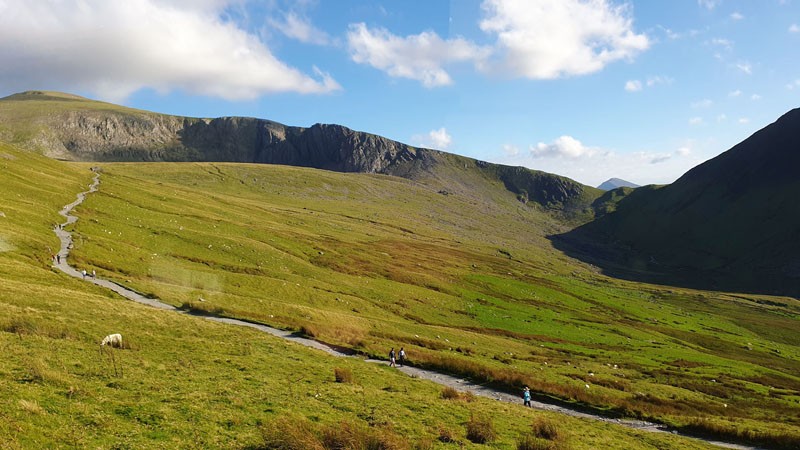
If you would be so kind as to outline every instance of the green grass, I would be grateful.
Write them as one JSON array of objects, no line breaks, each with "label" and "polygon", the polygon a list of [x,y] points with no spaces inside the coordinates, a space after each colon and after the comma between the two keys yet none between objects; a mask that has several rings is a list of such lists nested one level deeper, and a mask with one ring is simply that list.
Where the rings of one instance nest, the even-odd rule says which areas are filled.
[{"label": "green grass", "polygon": [[[709,448],[696,442],[671,435],[654,435],[611,425],[528,410],[520,406],[473,398],[455,402],[441,398],[441,386],[407,377],[385,366],[332,357],[250,329],[219,324],[195,317],[156,310],[122,299],[105,290],[59,273],[50,267],[49,250],[58,246],[51,227],[60,220],[56,213],[92,181],[88,166],[65,164],[0,144],[3,166],[0,175],[0,233],[6,245],[0,255],[0,373],[0,443],[8,449],[47,448],[261,448],[278,418],[289,417],[300,427],[305,420],[328,439],[344,439],[370,427],[391,431],[416,448],[454,448],[438,439],[444,429],[466,448],[485,448],[466,440],[466,425],[471,417],[492,417],[496,438],[490,448],[512,448],[538,416],[560,423],[573,448]],[[109,168],[103,176],[101,192],[79,211],[75,258],[85,264],[90,260],[127,273],[131,284],[177,304],[200,294],[212,305],[249,312],[261,301],[284,309],[263,309],[263,317],[281,317],[275,324],[316,326],[323,339],[338,340],[331,332],[346,322],[371,342],[372,326],[392,317],[371,298],[360,299],[361,291],[383,298],[395,297],[384,286],[396,286],[391,280],[355,275],[326,301],[299,283],[316,274],[318,285],[333,286],[337,279],[323,280],[315,265],[303,262],[314,245],[304,239],[296,207],[252,198],[226,212],[221,206],[211,218],[193,203],[164,196],[183,184],[165,185],[121,175]],[[247,269],[272,258],[288,268],[276,274],[222,271],[205,262]],[[159,278],[147,285],[139,272],[152,253],[171,256],[159,266]],[[126,348],[100,353],[98,340],[112,332],[123,333]],[[377,225],[339,217],[341,227],[354,227],[353,246]],[[258,233],[258,226],[266,217],[263,211],[273,211],[270,223],[285,230],[274,242]],[[407,333],[430,331],[429,325],[415,325],[407,319],[398,319],[391,325],[399,330],[414,325]],[[441,324],[437,329],[453,339],[472,334]],[[213,196],[233,202],[234,195],[207,191],[202,196],[214,207]],[[336,383],[335,371],[353,373],[353,383]],[[193,229],[199,236],[180,240],[179,226]],[[223,287],[251,288],[249,297],[240,292],[224,293]],[[230,234],[217,240],[214,225]],[[143,189],[128,191],[125,183],[139,184]],[[284,290],[269,293],[262,282]],[[365,310],[364,317],[351,311],[356,306]],[[308,315],[334,321],[309,321]],[[453,302],[448,295],[440,294],[441,302]],[[483,342],[495,337],[474,335]],[[365,189],[376,182],[365,178]],[[193,297],[172,295],[188,291]],[[101,275],[111,277],[107,267]],[[430,335],[431,342],[443,341]]]},{"label": "green grass", "polygon": [[383,357],[390,346],[405,345],[412,363],[453,372],[514,390],[525,384],[541,394],[623,414],[656,419],[678,426],[697,426],[698,417],[706,419],[708,431],[737,436],[725,430],[741,422],[778,442],[788,436],[796,443],[800,436],[797,394],[800,365],[797,300],[667,288],[610,279],[554,250],[545,236],[561,225],[549,215],[490,192],[484,202],[476,196],[444,195],[412,181],[383,176],[334,173],[296,168],[226,164],[107,164],[99,193],[92,195],[81,209],[74,255],[78,264],[177,306],[186,306],[302,331],[324,341],[352,347],[365,354]]}]

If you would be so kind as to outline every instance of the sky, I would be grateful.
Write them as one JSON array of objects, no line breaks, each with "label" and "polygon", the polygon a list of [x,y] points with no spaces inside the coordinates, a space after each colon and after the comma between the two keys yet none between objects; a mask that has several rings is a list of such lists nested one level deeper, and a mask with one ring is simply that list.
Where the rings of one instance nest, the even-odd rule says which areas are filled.
[{"label": "sky", "polygon": [[292,0],[0,0],[0,97],[27,90],[57,90],[156,112],[197,117],[244,116],[263,118],[299,127],[331,122],[417,146],[432,148],[492,162],[551,172],[594,186],[614,176],[642,185],[671,183],[695,165],[718,155],[800,105],[800,0],[672,0],[668,1],[574,0]]}]

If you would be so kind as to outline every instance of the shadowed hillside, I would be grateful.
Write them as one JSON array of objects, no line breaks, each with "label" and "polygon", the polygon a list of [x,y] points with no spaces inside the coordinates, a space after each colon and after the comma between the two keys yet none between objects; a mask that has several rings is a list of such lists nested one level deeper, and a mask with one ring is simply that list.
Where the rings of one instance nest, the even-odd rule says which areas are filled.
[{"label": "shadowed hillside", "polygon": [[590,203],[603,192],[564,177],[518,167],[501,166],[435,150],[414,147],[369,133],[355,131],[340,125],[316,124],[308,128],[288,126],[264,119],[233,117],[206,119],[171,116],[136,110],[56,92],[29,91],[0,99],[0,138],[59,159],[78,161],[123,161],[134,162],[157,161],[236,162],[288,165],[344,172],[378,173],[398,176],[421,182],[444,194],[458,194],[481,197],[494,194],[494,186],[499,185],[525,203],[531,201],[551,212],[566,213],[563,217],[584,221],[592,217]]},{"label": "shadowed hillside", "polygon": [[699,287],[800,296],[800,176],[800,109],[794,109],[723,154],[693,169],[669,186],[639,188],[616,204],[616,211],[556,239],[557,244],[577,256],[601,265],[611,274],[667,283],[687,284]]}]

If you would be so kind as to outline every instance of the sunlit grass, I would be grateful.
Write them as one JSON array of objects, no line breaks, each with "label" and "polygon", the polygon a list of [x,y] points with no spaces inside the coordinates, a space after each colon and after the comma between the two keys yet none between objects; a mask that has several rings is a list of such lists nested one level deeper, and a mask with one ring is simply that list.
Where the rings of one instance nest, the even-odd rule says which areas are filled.
[{"label": "sunlit grass", "polygon": [[[164,165],[105,165],[100,190],[79,208],[72,262],[175,305],[185,305],[298,330],[382,358],[389,346],[405,346],[411,363],[453,368],[473,376],[514,377],[549,394],[630,410],[692,424],[699,411],[719,428],[742,422],[754,430],[796,435],[797,425],[786,419],[794,408],[796,342],[773,330],[796,325],[794,303],[769,307],[721,294],[706,293],[702,308],[721,307],[714,316],[694,304],[694,293],[606,280],[553,252],[536,228],[558,226],[550,218],[510,203],[503,208],[430,192],[414,183],[386,177],[349,175],[289,168],[224,165]],[[695,441],[529,410],[516,405],[474,398],[462,402],[442,399],[442,387],[402,375],[385,366],[332,357],[255,331],[144,307],[50,269],[50,251],[59,245],[52,232],[58,211],[91,183],[89,165],[63,164],[0,145],[3,160],[0,232],[10,249],[0,254],[0,390],[0,441],[11,448],[256,448],[264,442],[263,430],[279,416],[305,417],[319,430],[342,423],[389,428],[412,445],[451,448],[440,436],[476,449],[466,437],[469,417],[492,417],[496,448],[514,448],[537,416],[556,421],[570,448],[708,448]],[[129,348],[100,353],[99,339],[112,332],[122,333]],[[732,398],[716,398],[709,379],[736,388]],[[746,359],[718,342],[739,344],[752,346]],[[704,339],[689,340],[669,330],[695,329]],[[352,374],[351,382],[336,383],[336,372]],[[678,384],[699,382],[709,394]],[[667,410],[669,403],[695,408]]]},{"label": "sunlit grass", "polygon": [[[758,298],[644,285],[605,278],[587,266],[565,258],[550,247],[542,232],[556,223],[545,214],[490,193],[492,201],[442,194],[406,180],[383,176],[342,174],[296,168],[221,164],[106,164],[101,191],[87,201],[78,233],[85,236],[76,249],[77,261],[168,302],[301,331],[321,340],[349,346],[370,355],[383,357],[389,347],[404,344],[413,363],[467,376],[514,390],[525,384],[544,394],[628,415],[659,419],[679,426],[698,417],[739,417],[757,422],[765,433],[800,410],[794,397],[770,395],[771,387],[756,381],[777,378],[794,387],[800,367],[796,329],[798,305],[793,299],[774,299],[771,305],[759,305]],[[790,421],[789,426],[796,434],[800,423]]]}]

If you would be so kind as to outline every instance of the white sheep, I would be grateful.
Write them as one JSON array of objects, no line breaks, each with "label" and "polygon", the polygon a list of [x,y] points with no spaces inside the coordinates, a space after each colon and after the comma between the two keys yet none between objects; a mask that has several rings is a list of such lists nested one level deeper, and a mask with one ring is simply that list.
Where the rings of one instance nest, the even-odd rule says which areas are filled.
[{"label": "white sheep", "polygon": [[122,335],[117,333],[115,334],[110,334],[103,338],[100,345],[102,346],[109,345],[110,347],[114,347],[121,348],[122,346]]}]

